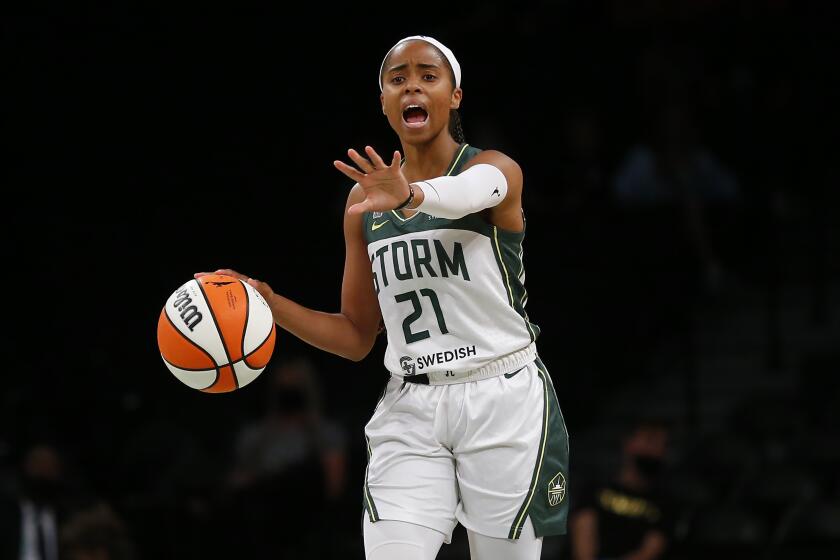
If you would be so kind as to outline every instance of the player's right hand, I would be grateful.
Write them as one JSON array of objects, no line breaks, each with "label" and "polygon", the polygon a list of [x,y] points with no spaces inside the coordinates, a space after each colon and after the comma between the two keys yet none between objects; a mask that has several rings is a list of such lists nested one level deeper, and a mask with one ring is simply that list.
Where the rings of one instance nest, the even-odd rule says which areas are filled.
[{"label": "player's right hand", "polygon": [[213,275],[221,275],[230,276],[246,282],[258,291],[263,298],[269,303],[274,295],[273,289],[272,289],[269,284],[247,276],[231,269],[219,269],[214,272],[201,272],[194,274],[194,278],[198,279],[204,276]]},{"label": "player's right hand", "polygon": [[335,167],[349,178],[357,182],[363,188],[365,195],[364,200],[349,207],[347,211],[352,215],[372,211],[386,211],[397,208],[409,196],[410,188],[401,168],[401,157],[399,151],[395,151],[390,165],[385,163],[372,147],[368,146],[364,149],[370,160],[365,158],[353,149],[348,150],[348,155],[359,168],[353,167],[339,160],[334,161]]}]

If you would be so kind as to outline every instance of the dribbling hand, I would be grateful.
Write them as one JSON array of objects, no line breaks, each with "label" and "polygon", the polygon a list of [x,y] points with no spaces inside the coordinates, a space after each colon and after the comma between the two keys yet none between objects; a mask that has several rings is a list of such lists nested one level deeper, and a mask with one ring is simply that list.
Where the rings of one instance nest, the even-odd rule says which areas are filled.
[{"label": "dribbling hand", "polygon": [[234,277],[247,283],[259,292],[262,297],[269,303],[274,293],[272,289],[268,284],[242,274],[231,269],[219,269],[214,272],[202,272],[194,274],[194,278],[198,279],[204,276],[213,275],[222,275]]},{"label": "dribbling hand", "polygon": [[338,160],[334,162],[335,167],[349,178],[357,182],[364,190],[365,198],[362,202],[351,205],[348,209],[348,214],[360,214],[371,211],[388,211],[396,208],[408,198],[410,191],[408,182],[402,172],[400,164],[401,160],[399,151],[395,151],[390,165],[386,164],[371,146],[366,146],[365,151],[370,159],[366,159],[353,149],[348,150],[348,155],[358,167],[358,169]]}]

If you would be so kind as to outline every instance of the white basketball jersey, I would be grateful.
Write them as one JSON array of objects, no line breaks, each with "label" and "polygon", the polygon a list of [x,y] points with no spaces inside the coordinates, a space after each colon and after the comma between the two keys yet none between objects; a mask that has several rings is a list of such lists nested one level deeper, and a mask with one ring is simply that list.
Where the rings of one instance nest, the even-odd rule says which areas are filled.
[{"label": "white basketball jersey", "polygon": [[[394,374],[403,375],[445,371],[463,371],[479,368],[500,357],[526,347],[537,338],[540,329],[529,321],[524,308],[527,300],[522,252],[524,233],[500,230],[475,213],[456,220],[435,217],[419,212],[407,218],[397,211],[366,213],[363,223],[373,275],[388,339],[384,366]],[[481,151],[464,144],[457,151],[447,174],[456,175],[467,161]]]}]

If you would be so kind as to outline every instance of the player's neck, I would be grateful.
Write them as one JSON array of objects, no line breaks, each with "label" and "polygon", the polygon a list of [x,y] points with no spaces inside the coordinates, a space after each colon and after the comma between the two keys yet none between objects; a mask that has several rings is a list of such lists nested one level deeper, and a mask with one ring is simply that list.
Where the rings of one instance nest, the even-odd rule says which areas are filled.
[{"label": "player's neck", "polygon": [[403,168],[403,172],[408,182],[413,182],[435,178],[445,175],[452,160],[453,155],[459,144],[453,140],[449,134],[441,134],[431,142],[424,144],[403,144],[403,152],[405,156],[405,164]]}]

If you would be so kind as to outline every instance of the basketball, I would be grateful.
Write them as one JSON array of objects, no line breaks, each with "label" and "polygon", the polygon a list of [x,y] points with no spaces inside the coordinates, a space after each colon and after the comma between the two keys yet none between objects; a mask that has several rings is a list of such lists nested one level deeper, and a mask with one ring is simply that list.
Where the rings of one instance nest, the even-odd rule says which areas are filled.
[{"label": "basketball", "polygon": [[210,393],[231,392],[252,382],[264,369],[272,356],[276,335],[272,313],[266,301],[252,286],[233,277],[218,275],[209,275],[186,282],[169,297],[159,317],[157,333],[158,345],[163,361],[175,377],[191,388]]}]

